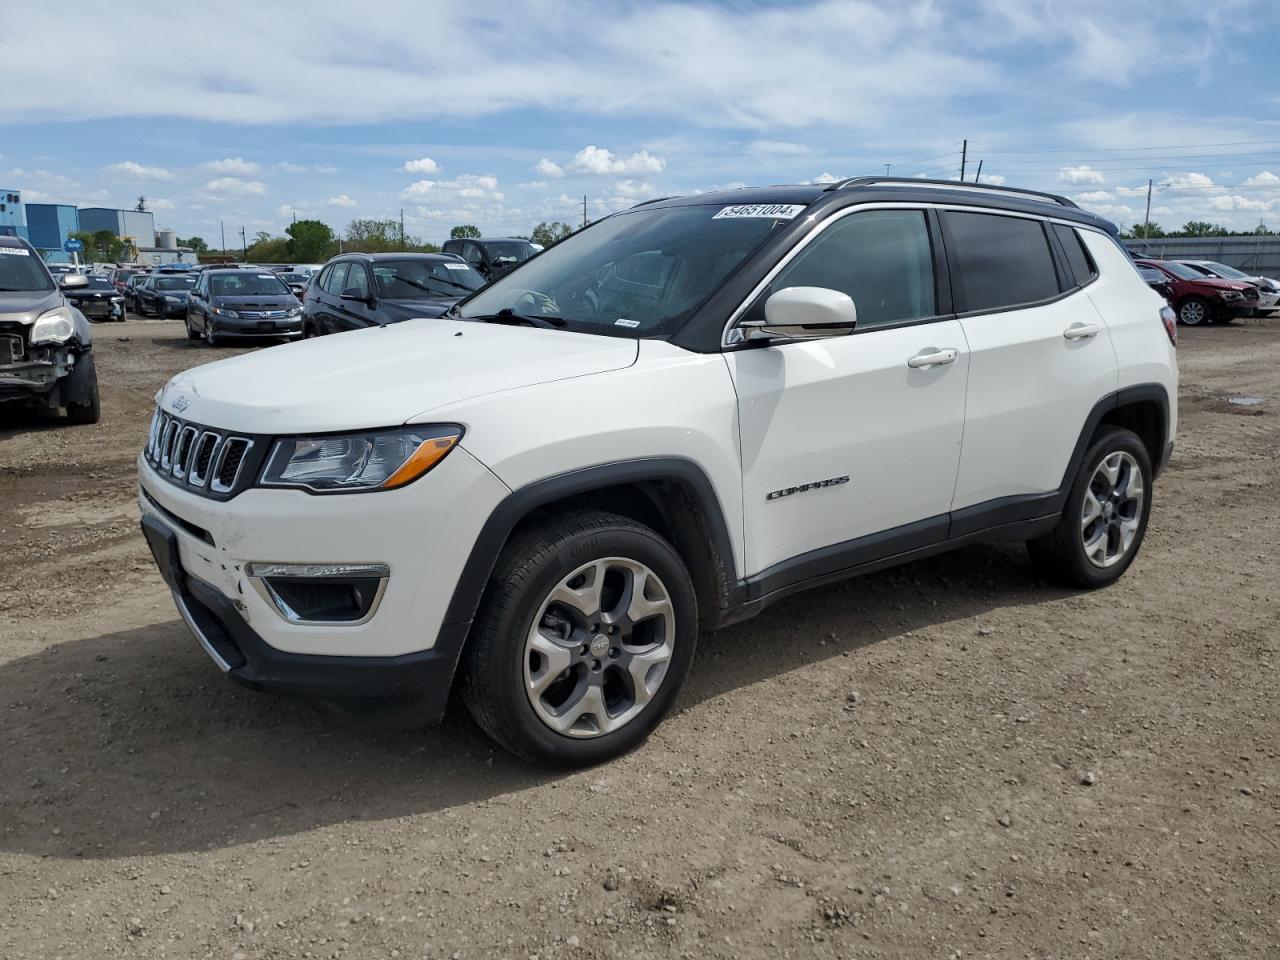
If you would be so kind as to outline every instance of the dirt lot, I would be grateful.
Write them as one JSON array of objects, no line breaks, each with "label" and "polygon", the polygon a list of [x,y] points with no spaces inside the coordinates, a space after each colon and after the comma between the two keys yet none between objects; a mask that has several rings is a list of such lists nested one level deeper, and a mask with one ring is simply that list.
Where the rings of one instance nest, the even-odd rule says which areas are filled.
[{"label": "dirt lot", "polygon": [[[548,775],[494,751],[463,715],[424,735],[354,733],[304,704],[253,693],[224,680],[180,623],[135,527],[133,459],[145,436],[154,392],[173,372],[231,351],[188,344],[176,322],[98,327],[104,415],[98,427],[50,426],[9,416],[0,432],[0,957],[426,958],[731,957],[1278,957],[1280,948],[1280,320],[1182,332],[1182,421],[1176,458],[1158,486],[1152,524],[1137,564],[1115,588],[1091,594],[1061,592],[1033,579],[1021,548],[974,548],[792,599],[755,620],[704,640],[681,706],[646,747],[617,763],[574,775]],[[1264,399],[1252,407],[1227,402],[1240,393]]]}]

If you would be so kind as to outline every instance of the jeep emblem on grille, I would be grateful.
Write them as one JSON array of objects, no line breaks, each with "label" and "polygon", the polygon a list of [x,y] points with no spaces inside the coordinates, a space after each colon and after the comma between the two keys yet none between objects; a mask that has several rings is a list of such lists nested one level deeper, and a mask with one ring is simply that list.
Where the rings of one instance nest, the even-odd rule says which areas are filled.
[{"label": "jeep emblem on grille", "polygon": [[176,412],[181,413],[189,406],[189,399],[184,395],[179,395],[172,400],[170,404],[172,409]]}]

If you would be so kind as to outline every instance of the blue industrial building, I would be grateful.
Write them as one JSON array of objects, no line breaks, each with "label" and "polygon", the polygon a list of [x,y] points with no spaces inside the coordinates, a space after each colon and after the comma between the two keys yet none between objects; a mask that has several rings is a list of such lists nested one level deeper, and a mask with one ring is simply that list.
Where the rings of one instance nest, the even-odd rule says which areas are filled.
[{"label": "blue industrial building", "polygon": [[0,189],[0,235],[15,236],[28,240],[28,232],[24,206],[21,199],[20,191],[13,189]]},{"label": "blue industrial building", "polygon": [[64,245],[71,234],[80,230],[80,223],[77,208],[69,204],[29,203],[25,205],[27,226],[30,242],[48,262],[68,262],[73,258],[64,251]]}]

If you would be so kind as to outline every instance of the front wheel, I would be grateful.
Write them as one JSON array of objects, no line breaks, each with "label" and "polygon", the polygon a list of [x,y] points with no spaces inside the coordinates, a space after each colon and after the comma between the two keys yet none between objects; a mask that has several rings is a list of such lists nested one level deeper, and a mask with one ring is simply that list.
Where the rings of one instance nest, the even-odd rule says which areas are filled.
[{"label": "front wheel", "polygon": [[1178,308],[1178,318],[1181,323],[1188,326],[1202,325],[1209,320],[1211,312],[1207,301],[1197,297],[1191,297],[1184,301]]},{"label": "front wheel", "polygon": [[1148,451],[1136,434],[1126,429],[1111,426],[1098,435],[1085,454],[1071,487],[1059,522],[1051,532],[1027,544],[1033,560],[1051,580],[1070,586],[1093,588],[1109,585],[1120,577],[1134,559],[1144,537],[1151,508],[1152,470]]},{"label": "front wheel", "polygon": [[96,367],[92,353],[85,353],[77,362],[61,388],[67,399],[64,404],[69,422],[83,425],[99,423],[101,412]]},{"label": "front wheel", "polygon": [[215,332],[213,328],[213,323],[210,317],[206,316],[204,322],[204,340],[206,344],[211,347],[215,347],[220,343],[221,339]]},{"label": "front wheel", "polygon": [[526,532],[507,547],[497,565],[470,640],[464,666],[462,697],[473,717],[494,740],[525,759],[548,766],[566,768],[587,766],[614,758],[641,743],[668,713],[691,665],[697,636],[697,604],[689,573],[671,545],[652,530],[618,515],[584,510],[555,517]]},{"label": "front wheel", "polygon": [[189,312],[185,315],[185,326],[187,338],[192,341],[200,339],[200,334],[194,330],[191,324],[191,316]]}]

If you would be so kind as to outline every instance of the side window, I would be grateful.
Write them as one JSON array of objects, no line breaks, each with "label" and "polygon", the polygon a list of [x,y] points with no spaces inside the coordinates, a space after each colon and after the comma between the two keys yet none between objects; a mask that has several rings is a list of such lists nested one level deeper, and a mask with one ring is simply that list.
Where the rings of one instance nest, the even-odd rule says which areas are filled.
[{"label": "side window", "polygon": [[352,262],[349,267],[347,276],[343,290],[354,289],[360,297],[368,298],[370,290],[368,272],[362,263]]},{"label": "side window", "polygon": [[339,262],[331,267],[329,275],[324,282],[323,289],[334,296],[338,296],[344,288],[348,266],[348,262]]},{"label": "side window", "polygon": [[993,310],[1031,303],[1055,297],[1061,292],[1053,258],[1043,224],[1039,221],[1012,216],[979,213],[947,212],[944,216],[948,233],[948,254],[956,269],[953,284],[960,295],[959,309],[966,311]]},{"label": "side window", "polygon": [[464,259],[473,266],[478,267],[483,263],[483,256],[480,247],[476,244],[468,242],[463,244],[462,251],[462,255]]},{"label": "side window", "polygon": [[1076,286],[1082,286],[1097,276],[1097,270],[1076,229],[1062,224],[1054,224],[1054,230],[1065,253]]},{"label": "side window", "polygon": [[829,288],[848,294],[855,302],[859,329],[928,317],[936,314],[935,285],[930,239],[924,211],[884,210],[852,214],[833,224],[805,247],[771,282],[763,298],[788,287],[809,286]]}]

